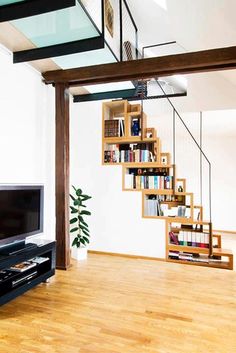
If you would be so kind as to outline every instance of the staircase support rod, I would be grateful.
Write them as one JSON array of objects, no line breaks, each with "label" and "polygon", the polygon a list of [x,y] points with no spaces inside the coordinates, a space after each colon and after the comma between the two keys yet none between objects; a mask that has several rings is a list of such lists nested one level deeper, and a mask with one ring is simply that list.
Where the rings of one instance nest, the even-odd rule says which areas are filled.
[{"label": "staircase support rod", "polygon": [[170,99],[167,95],[162,87],[156,78],[155,79],[155,80],[167,100],[186,129],[194,142],[199,150],[206,160],[209,166],[209,212],[210,224],[212,221],[211,200],[211,164],[205,153],[203,151],[201,147],[189,129],[176,109],[174,105]]},{"label": "staircase support rod", "polygon": [[[202,207],[203,203],[203,195],[202,191],[203,183],[202,184],[203,180],[203,167],[202,163],[203,163],[201,150],[200,152],[200,204]],[[203,133],[202,126],[202,112],[200,112],[200,147],[202,150],[202,131]]]},{"label": "staircase support rod", "polygon": [[176,120],[175,111],[173,108],[173,184],[174,194],[175,196],[176,188]]},{"label": "staircase support rod", "polygon": [[175,109],[173,109],[173,162],[174,166],[176,162],[176,124]]}]

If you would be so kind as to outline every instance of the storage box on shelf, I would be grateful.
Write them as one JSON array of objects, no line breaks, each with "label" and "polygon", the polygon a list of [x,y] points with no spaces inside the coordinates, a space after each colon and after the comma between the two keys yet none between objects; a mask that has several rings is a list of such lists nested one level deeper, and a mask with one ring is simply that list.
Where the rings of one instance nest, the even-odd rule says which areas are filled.
[{"label": "storage box on shelf", "polygon": [[193,220],[194,216],[193,193],[174,193],[173,189],[165,190],[142,190],[142,214],[144,218],[150,218],[167,219],[171,218],[171,219],[180,221]]},{"label": "storage box on shelf", "polygon": [[195,221],[186,221],[183,223],[178,220],[166,220],[166,257],[167,261],[202,266],[214,267],[226,269],[233,269],[233,255],[231,251],[219,248],[221,245],[220,239],[216,236],[217,244],[213,247],[213,239],[214,237],[211,233],[211,225],[209,222]]},{"label": "storage box on shelf", "polygon": [[153,190],[173,190],[174,184],[174,165],[163,165],[156,163],[142,163],[141,165],[137,163],[131,163],[123,166],[123,170],[122,187],[124,191],[138,191],[146,189]]},{"label": "storage box on shelf", "polygon": [[141,112],[141,106],[138,104],[131,105],[126,101],[113,101],[103,103],[103,137],[102,142],[103,164],[108,164],[135,163],[148,163],[153,162],[160,163],[160,156],[161,150],[160,139],[156,137],[155,133],[151,134],[147,134],[146,119],[146,114]]}]

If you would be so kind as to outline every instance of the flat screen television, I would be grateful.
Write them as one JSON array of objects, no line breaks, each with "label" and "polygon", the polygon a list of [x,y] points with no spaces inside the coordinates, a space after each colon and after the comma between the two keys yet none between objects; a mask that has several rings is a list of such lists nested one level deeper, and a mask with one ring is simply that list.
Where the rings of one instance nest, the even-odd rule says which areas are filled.
[{"label": "flat screen television", "polygon": [[0,185],[0,246],[1,248],[13,243],[24,241],[29,236],[43,232],[43,207],[44,189],[42,185],[25,186],[19,185],[12,186],[6,185]]}]

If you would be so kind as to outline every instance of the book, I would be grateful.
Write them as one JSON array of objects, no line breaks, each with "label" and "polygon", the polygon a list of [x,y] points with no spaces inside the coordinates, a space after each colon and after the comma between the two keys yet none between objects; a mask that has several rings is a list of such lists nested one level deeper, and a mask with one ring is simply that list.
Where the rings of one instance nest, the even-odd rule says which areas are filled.
[{"label": "book", "polygon": [[178,238],[179,240],[179,244],[183,246],[184,244],[184,233],[185,232],[181,231],[180,230]]},{"label": "book", "polygon": [[188,246],[192,246],[192,233],[191,232],[187,232],[187,244]]},{"label": "book", "polygon": [[178,236],[174,233],[172,231],[170,232],[169,233],[170,243],[172,244],[179,245],[180,243],[178,239]]},{"label": "book", "polygon": [[49,257],[40,257],[38,256],[30,260],[31,261],[37,264],[38,264],[38,265],[50,260]]},{"label": "book", "polygon": [[27,260],[29,261],[25,261],[15,265],[11,267],[10,268],[11,271],[18,272],[23,272],[28,270],[32,268],[37,266],[37,263],[32,261],[33,260]]},{"label": "book", "polygon": [[133,189],[134,187],[133,179],[134,179],[132,174],[125,174],[125,188],[128,189]]}]

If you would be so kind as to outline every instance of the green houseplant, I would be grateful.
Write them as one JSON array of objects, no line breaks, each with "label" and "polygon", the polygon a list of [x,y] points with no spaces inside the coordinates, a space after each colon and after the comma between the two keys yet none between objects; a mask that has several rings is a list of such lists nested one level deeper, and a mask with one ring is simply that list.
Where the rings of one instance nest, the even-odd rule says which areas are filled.
[{"label": "green houseplant", "polygon": [[[70,232],[73,236],[72,247],[72,251],[74,247],[75,249],[84,248],[89,244],[90,240],[90,234],[89,227],[86,221],[85,222],[85,217],[90,216],[91,212],[85,209],[88,207],[84,203],[92,197],[84,194],[82,190],[72,185],[73,190],[73,194],[70,194],[71,202],[70,210],[71,214],[70,224],[71,226]],[[73,250],[72,252],[72,257],[78,258],[78,256],[73,256]]]}]

